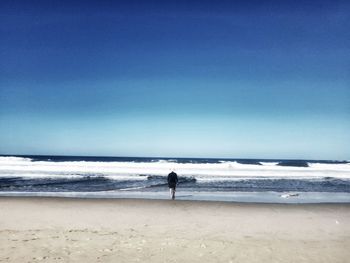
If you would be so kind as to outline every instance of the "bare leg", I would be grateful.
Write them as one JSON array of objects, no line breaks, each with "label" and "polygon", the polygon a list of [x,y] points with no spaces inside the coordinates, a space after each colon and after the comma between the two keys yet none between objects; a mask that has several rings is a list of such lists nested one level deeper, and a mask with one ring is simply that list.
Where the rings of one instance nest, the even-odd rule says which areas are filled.
[{"label": "bare leg", "polygon": [[175,198],[175,188],[171,188],[171,197],[173,201]]}]

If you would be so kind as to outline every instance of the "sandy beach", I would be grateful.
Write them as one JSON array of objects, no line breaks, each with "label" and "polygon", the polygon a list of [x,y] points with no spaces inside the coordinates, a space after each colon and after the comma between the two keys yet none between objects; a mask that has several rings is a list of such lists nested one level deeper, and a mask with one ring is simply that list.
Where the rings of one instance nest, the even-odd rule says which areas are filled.
[{"label": "sandy beach", "polygon": [[0,202],[0,262],[334,262],[347,262],[350,257],[350,204],[293,205],[273,204],[249,204],[214,202],[147,200],[95,199],[43,198],[11,198],[1,197]]}]

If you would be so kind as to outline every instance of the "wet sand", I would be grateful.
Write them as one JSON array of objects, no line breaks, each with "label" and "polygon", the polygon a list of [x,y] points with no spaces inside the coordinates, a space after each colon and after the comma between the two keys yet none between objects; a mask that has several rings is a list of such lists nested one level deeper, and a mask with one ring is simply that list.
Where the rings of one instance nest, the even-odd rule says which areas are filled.
[{"label": "wet sand", "polygon": [[311,204],[296,205],[288,204],[252,204],[213,202],[153,200],[91,199],[49,198],[30,198],[0,197],[0,262],[328,262],[348,262],[350,255],[350,204]]}]

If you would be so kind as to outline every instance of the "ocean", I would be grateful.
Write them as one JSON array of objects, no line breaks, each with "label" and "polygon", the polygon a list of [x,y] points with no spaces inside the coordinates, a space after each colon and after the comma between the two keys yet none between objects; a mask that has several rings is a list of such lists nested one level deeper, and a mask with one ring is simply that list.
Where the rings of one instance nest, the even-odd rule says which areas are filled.
[{"label": "ocean", "polygon": [[10,156],[0,155],[0,196],[43,196],[93,198],[131,198],[168,199],[167,174],[173,170],[178,174],[179,182],[177,189],[177,199],[186,200],[231,201],[244,202],[289,203],[317,203],[350,202],[350,161],[320,160],[238,159],[165,158],[142,157],[95,157],[73,156]]}]

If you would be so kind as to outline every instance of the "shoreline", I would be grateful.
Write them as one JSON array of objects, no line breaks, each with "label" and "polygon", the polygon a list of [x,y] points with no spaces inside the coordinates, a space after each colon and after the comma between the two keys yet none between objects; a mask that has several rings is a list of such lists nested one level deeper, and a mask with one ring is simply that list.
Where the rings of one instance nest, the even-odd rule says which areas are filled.
[{"label": "shoreline", "polygon": [[171,200],[170,198],[166,199],[159,199],[137,198],[132,198],[122,197],[118,198],[108,197],[99,198],[89,197],[80,197],[58,196],[4,196],[0,195],[0,202],[5,200],[25,200],[27,199],[33,201],[50,201],[87,202],[123,202],[148,203],[153,203],[166,204],[173,203],[192,204],[192,205],[199,204],[214,205],[241,206],[276,206],[283,207],[285,206],[290,207],[294,206],[298,207],[303,206],[310,206],[314,207],[321,206],[341,206],[350,207],[350,202],[346,202],[338,203],[334,202],[310,203],[291,203],[253,202],[222,201],[210,200],[187,200],[179,199]]},{"label": "shoreline", "polygon": [[[207,192],[185,191],[179,190],[176,194],[176,200],[187,201],[199,201],[218,202],[239,203],[280,204],[312,204],[325,203],[323,204],[334,203],[345,204],[350,203],[350,193],[342,192],[272,192],[274,191],[266,192]],[[90,199],[124,199],[147,200],[169,200],[169,193],[166,191],[152,192],[130,191],[100,191],[98,192],[0,192],[0,198],[5,197],[40,197],[44,198],[48,197]]]}]

